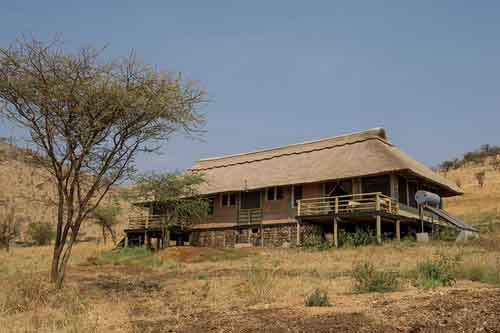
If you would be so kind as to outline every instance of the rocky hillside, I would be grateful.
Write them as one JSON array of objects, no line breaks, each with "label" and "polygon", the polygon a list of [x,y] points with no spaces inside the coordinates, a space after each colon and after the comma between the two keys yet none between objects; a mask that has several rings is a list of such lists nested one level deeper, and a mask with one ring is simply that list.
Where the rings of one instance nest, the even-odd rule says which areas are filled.
[{"label": "rocky hillside", "polygon": [[[55,200],[56,189],[46,171],[30,161],[29,157],[24,150],[19,148],[4,139],[0,141],[0,214],[5,212],[8,207],[14,209],[16,218],[20,221],[22,234],[22,239],[24,236],[24,232],[28,224],[36,222],[55,223],[56,217],[56,208],[54,204]],[[120,219],[122,221],[117,228],[119,232],[123,227],[129,207],[119,194],[120,189],[116,187],[108,197],[105,204],[116,204],[122,207]],[[99,239],[101,235],[100,229],[91,220],[85,222],[82,231],[81,238],[95,238]]]}]

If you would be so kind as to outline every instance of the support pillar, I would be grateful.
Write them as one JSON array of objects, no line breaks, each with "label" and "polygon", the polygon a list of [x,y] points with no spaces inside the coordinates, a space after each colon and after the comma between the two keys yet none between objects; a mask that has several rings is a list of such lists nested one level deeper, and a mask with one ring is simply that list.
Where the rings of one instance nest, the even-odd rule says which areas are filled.
[{"label": "support pillar", "polygon": [[128,234],[126,234],[125,238],[124,247],[128,247]]},{"label": "support pillar", "polygon": [[338,221],[336,215],[334,215],[333,220],[334,224],[333,225],[334,241],[334,245],[337,249],[339,245],[338,240]]},{"label": "support pillar", "polygon": [[376,220],[376,233],[377,243],[380,244],[382,243],[381,223],[381,216],[379,215],[377,215]]},{"label": "support pillar", "polygon": [[296,245],[299,246],[300,246],[300,221],[298,218],[297,222],[297,226],[296,239]]},{"label": "support pillar", "polygon": [[397,220],[396,223],[396,237],[397,241],[400,241],[401,240],[400,225],[400,220]]}]

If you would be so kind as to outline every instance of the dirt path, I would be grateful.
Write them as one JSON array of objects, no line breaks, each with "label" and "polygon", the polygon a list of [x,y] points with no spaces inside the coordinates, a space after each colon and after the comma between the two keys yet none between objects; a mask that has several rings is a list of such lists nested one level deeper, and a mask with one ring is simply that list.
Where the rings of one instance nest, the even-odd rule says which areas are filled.
[{"label": "dirt path", "polygon": [[[475,291],[461,290],[451,290],[446,293],[437,293],[424,297],[392,299],[391,296],[378,295],[372,303],[371,310],[364,312],[341,312],[343,309],[334,309],[325,313],[312,315],[305,309],[274,309],[236,310],[232,313],[200,313],[197,318],[193,318],[179,331],[192,332],[252,332],[256,331],[265,332],[500,332],[500,289],[484,289]],[[140,328],[156,332],[161,332],[161,326],[145,325]]]}]

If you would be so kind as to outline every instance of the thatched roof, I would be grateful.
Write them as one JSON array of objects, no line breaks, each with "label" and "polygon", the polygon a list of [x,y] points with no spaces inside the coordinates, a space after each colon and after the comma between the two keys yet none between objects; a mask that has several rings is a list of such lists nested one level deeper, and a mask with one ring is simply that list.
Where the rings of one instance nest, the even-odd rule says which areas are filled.
[{"label": "thatched roof", "polygon": [[206,175],[207,182],[202,189],[202,193],[207,194],[220,192],[250,190],[273,186],[309,183],[366,176],[398,171],[407,172],[419,176],[440,187],[444,195],[450,196],[462,194],[461,190],[451,181],[437,174],[421,163],[416,161],[388,142],[384,128],[377,128],[361,132],[313,141],[239,154],[198,160],[190,170],[202,172]]}]

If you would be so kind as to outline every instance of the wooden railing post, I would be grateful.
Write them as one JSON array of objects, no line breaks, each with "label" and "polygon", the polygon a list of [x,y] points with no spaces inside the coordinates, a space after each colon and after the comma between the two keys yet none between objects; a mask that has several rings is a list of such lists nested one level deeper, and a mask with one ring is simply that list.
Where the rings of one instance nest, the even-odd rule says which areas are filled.
[{"label": "wooden railing post", "polygon": [[376,210],[379,211],[380,209],[380,194],[378,193],[376,193]]},{"label": "wooden railing post", "polygon": [[335,214],[338,214],[339,212],[339,198],[337,197],[335,197],[335,206],[334,210]]},{"label": "wooden railing post", "polygon": [[302,203],[301,201],[303,200],[298,200],[297,205],[297,215],[300,216],[301,216],[301,207]]}]

